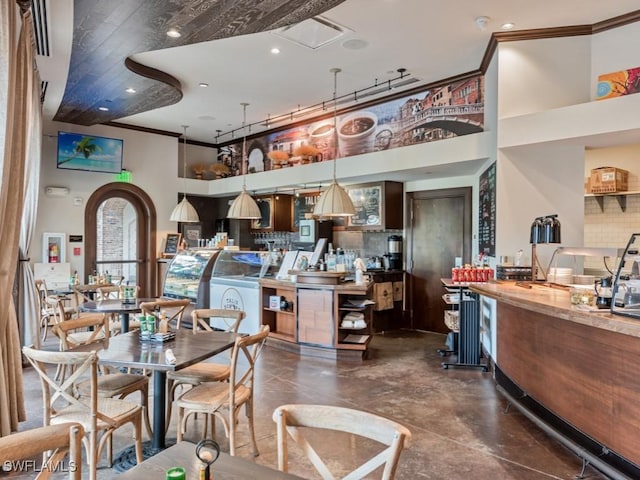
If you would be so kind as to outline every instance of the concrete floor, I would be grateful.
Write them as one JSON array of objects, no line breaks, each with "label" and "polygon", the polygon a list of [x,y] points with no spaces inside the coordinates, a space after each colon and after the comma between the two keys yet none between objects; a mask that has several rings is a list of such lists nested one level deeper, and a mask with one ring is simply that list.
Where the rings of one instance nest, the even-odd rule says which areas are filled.
[{"label": "concrete floor", "polygon": [[[581,472],[581,461],[512,408],[505,414],[506,403],[497,392],[491,374],[477,369],[441,369],[442,358],[435,351],[444,344],[444,335],[428,333],[396,332],[375,336],[371,344],[370,358],[362,363],[335,362],[316,358],[304,358],[267,346],[263,351],[257,371],[255,422],[260,456],[254,459],[251,454],[245,416],[240,417],[238,455],[264,465],[276,468],[275,426],[270,416],[277,405],[289,403],[320,403],[360,409],[387,417],[405,425],[413,434],[412,445],[402,453],[396,479],[469,479],[482,480],[511,479],[525,480],[572,479]],[[41,387],[31,368],[24,371],[28,421],[21,424],[21,430],[38,426],[41,422]],[[351,440],[333,435],[323,447],[335,463],[346,462],[359,452]],[[290,466],[290,471],[305,478],[320,478],[308,464],[300,462]],[[131,443],[131,430],[127,427],[114,437],[114,453]],[[201,421],[193,420],[185,438],[198,442],[201,437]],[[101,458],[98,479],[117,478],[118,474],[106,466],[106,460]],[[588,468],[584,478],[591,480],[606,478],[592,468]],[[0,478],[33,478],[34,474],[0,473]],[[216,438],[226,452],[229,447],[219,424]],[[175,437],[175,415],[169,433],[169,437]],[[293,460],[301,460],[296,453],[291,453]],[[365,445],[361,451],[369,450],[372,445]],[[54,478],[67,478],[65,474]]]}]

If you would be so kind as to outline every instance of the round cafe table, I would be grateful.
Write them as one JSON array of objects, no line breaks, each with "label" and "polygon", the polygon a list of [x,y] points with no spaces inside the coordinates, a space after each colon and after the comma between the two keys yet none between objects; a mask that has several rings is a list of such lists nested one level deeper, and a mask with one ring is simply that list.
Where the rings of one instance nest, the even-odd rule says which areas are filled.
[{"label": "round cafe table", "polygon": [[82,311],[104,313],[116,313],[120,315],[121,325],[121,333],[126,333],[129,329],[129,315],[141,312],[140,304],[144,302],[150,302],[158,300],[157,298],[138,298],[133,302],[123,302],[123,300],[117,299],[110,299],[99,301],[91,301],[81,304],[80,308]]}]

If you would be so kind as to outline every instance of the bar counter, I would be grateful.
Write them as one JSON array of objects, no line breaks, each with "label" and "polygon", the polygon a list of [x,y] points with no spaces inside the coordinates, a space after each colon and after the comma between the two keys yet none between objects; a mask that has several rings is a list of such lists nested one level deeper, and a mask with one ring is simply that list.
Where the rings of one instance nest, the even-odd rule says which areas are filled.
[{"label": "bar counter", "polygon": [[588,463],[592,463],[613,478],[640,478],[640,365],[640,321],[608,313],[582,311],[571,307],[569,291],[535,284],[529,289],[510,283],[470,284],[472,292],[497,300],[495,324],[496,341],[495,358],[495,380],[503,393],[541,427],[560,440]]}]

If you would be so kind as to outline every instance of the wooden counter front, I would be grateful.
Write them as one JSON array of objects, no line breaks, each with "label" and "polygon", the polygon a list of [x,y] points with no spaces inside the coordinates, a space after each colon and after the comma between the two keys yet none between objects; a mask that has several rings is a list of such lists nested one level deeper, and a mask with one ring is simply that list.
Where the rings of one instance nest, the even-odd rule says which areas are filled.
[{"label": "wooden counter front", "polygon": [[[316,284],[296,283],[263,278],[260,282],[262,303],[261,314],[262,324],[269,325],[271,338],[276,340],[275,344],[302,354],[314,355],[329,358],[343,358],[350,357],[363,359],[372,335],[372,305],[355,306],[347,303],[348,298],[365,300],[370,299],[373,283],[359,284],[352,282],[346,282],[334,285],[330,284]],[[343,326],[344,317],[351,312],[362,314],[366,324],[362,328]],[[295,305],[289,312],[270,307],[270,300],[272,296],[283,297]]]},{"label": "wooden counter front", "polygon": [[638,371],[640,362],[640,322],[607,313],[593,313],[572,309],[568,291],[536,285],[529,290],[510,284],[480,284],[469,287],[474,291],[497,300],[497,346],[495,362],[498,368],[525,393],[552,413],[616,454],[636,465],[640,465],[640,378]]}]

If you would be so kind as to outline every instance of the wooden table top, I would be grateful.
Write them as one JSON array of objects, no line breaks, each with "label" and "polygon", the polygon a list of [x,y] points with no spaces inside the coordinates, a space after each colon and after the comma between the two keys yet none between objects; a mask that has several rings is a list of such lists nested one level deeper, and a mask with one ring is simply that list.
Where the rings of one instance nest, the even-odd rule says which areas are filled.
[{"label": "wooden table top", "polygon": [[[118,479],[127,480],[141,480],[165,478],[165,473],[170,467],[180,466],[186,469],[186,479],[195,479],[199,477],[200,462],[195,454],[195,444],[187,441],[183,441],[165,450],[118,476]],[[221,452],[219,457],[212,467],[212,477],[216,480],[244,480],[248,479],[271,480],[300,480],[300,477],[257,464],[249,460]]]},{"label": "wooden table top", "polygon": [[[206,359],[232,347],[238,334],[215,331],[194,333],[190,330],[182,329],[177,331],[175,339],[164,343],[140,341],[138,330],[111,337],[104,341],[80,347],[76,350],[97,351],[100,364],[118,367],[129,367],[163,371],[173,371],[181,369]],[[171,349],[176,358],[176,364],[167,364],[165,354],[167,349]]]},{"label": "wooden table top", "polygon": [[137,298],[135,302],[127,303],[120,299],[111,299],[96,301],[88,301],[81,304],[79,308],[83,311],[105,313],[137,313],[141,311],[140,304],[144,302],[150,302],[157,301],[159,298]]}]

